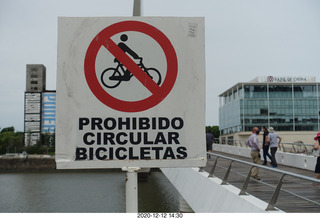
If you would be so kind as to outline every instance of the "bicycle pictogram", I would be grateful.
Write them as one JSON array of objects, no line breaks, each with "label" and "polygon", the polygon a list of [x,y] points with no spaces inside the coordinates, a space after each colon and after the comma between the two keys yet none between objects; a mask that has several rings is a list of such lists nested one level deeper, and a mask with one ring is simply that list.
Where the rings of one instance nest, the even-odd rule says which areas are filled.
[{"label": "bicycle pictogram", "polygon": [[[130,81],[130,79],[134,76],[116,57],[113,62],[118,63],[116,67],[111,67],[104,70],[101,74],[101,81],[104,86],[108,88],[113,88],[117,87],[124,81]],[[159,71],[155,68],[148,68],[142,63],[143,58],[138,56],[134,51],[127,46],[124,42],[128,40],[128,36],[126,34],[122,34],[120,37],[121,41],[118,45],[124,52],[129,54],[140,68],[158,85],[162,84],[161,83],[161,75]]]}]

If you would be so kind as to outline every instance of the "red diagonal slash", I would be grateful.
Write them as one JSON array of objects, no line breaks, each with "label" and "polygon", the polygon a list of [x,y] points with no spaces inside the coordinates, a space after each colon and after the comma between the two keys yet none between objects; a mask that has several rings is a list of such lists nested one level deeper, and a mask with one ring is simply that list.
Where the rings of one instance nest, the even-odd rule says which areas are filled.
[{"label": "red diagonal slash", "polygon": [[151,79],[152,78],[147,75],[147,73],[142,70],[124,51],[120,48],[119,48],[117,44],[113,42],[110,38],[107,38],[105,44],[103,44],[109,52],[125,66],[152,94],[156,94],[156,93],[160,92],[160,88],[158,84]]},{"label": "red diagonal slash", "polygon": [[[161,102],[169,93],[175,83],[178,71],[178,67],[177,56],[174,48],[170,41],[160,30],[149,24],[138,21],[124,21],[112,24],[99,32],[91,42],[87,50],[84,62],[84,69],[86,80],[91,91],[103,104],[115,110],[126,112],[140,112],[152,108]],[[97,55],[101,47],[104,47],[128,69],[152,94],[147,98],[135,101],[127,101],[116,98],[107,92],[101,85],[97,77],[97,73],[95,68]],[[165,55],[167,64],[167,68],[164,79],[160,86],[155,83],[122,49],[118,47],[116,43],[110,39],[111,37],[122,32],[126,32],[127,31],[133,31],[141,33],[151,37],[160,45]]]}]

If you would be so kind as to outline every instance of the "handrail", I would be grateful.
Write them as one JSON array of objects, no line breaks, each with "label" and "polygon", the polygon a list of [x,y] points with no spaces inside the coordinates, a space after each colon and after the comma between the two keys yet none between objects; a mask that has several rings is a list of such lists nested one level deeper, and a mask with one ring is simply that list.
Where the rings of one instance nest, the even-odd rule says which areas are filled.
[{"label": "handrail", "polygon": [[[246,195],[246,191],[250,180],[251,172],[254,166],[255,167],[256,167],[270,171],[276,172],[281,174],[281,176],[272,196],[270,200],[266,209],[266,211],[275,210],[275,205],[277,201],[283,182],[284,177],[286,176],[290,176],[320,184],[320,180],[306,176],[286,171],[272,168],[265,166],[245,161],[234,158],[228,157],[223,155],[210,152],[207,152],[207,154],[211,155],[216,157],[215,161],[208,176],[209,177],[214,177],[214,172],[217,165],[217,162],[219,158],[221,158],[226,159],[231,161],[228,168],[227,172],[226,172],[221,184],[227,184],[228,177],[230,173],[232,164],[235,162],[241,163],[247,165],[251,167],[240,191],[239,195]],[[314,201],[308,200],[309,201],[320,206],[320,203]]]},{"label": "handrail", "polygon": [[[306,144],[302,142],[295,142],[291,143],[285,142],[280,142],[281,146],[280,150],[284,151],[282,152],[296,153],[300,153],[308,155],[312,154],[313,146],[315,145],[311,144]],[[227,145],[244,147],[248,147],[246,144],[246,140],[234,139],[226,139],[225,141],[219,142],[219,139],[215,139],[214,143],[218,143],[223,145]],[[262,143],[260,140],[260,145],[262,145]]]}]

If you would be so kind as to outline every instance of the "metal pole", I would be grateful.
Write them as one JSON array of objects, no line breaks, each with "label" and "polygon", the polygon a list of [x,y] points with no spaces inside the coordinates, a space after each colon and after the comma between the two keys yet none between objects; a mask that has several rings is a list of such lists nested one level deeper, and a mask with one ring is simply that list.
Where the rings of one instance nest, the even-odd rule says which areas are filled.
[{"label": "metal pole", "polygon": [[[126,212],[129,213],[137,213],[138,211],[138,173],[136,172],[140,171],[140,167],[123,167],[122,170],[127,172],[126,175]],[[141,16],[141,0],[134,0],[133,11],[133,16]]]},{"label": "metal pole", "polygon": [[129,213],[137,213],[138,211],[138,174],[137,172],[141,169],[138,167],[124,167],[123,166],[122,171],[127,171],[126,178],[126,212]]},{"label": "metal pole", "polygon": [[141,16],[141,0],[134,0],[133,12],[133,16]]}]

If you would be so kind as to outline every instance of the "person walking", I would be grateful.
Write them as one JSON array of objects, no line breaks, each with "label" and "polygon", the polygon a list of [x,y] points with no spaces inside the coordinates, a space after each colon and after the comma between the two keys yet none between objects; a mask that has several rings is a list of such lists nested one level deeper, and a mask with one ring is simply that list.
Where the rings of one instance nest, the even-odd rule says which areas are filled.
[{"label": "person walking", "polygon": [[[280,145],[282,138],[275,132],[273,127],[270,127],[268,131],[269,131],[268,137],[267,138],[267,142],[269,143],[271,154],[272,160],[271,165],[273,168],[277,168],[278,167],[275,155],[278,148],[282,147]],[[279,138],[279,143],[278,141]]]},{"label": "person walking", "polygon": [[[319,152],[320,136],[320,131],[314,139],[316,141],[313,149],[316,153],[314,154],[317,156],[317,160],[315,168],[315,173],[317,174],[316,177],[318,179],[320,179],[320,156]],[[314,183],[315,186],[319,186],[319,184],[318,183]]]},{"label": "person walking", "polygon": [[[246,143],[251,149],[251,154],[250,154],[253,160],[253,163],[257,164],[261,164],[260,155],[260,144],[257,136],[258,136],[260,131],[259,131],[258,127],[254,127],[252,130],[252,132],[251,136],[247,139]],[[255,179],[260,180],[259,173],[259,168],[255,167],[254,166],[251,172],[251,177]]]},{"label": "person walking", "polygon": [[[207,131],[206,136],[206,146],[207,152],[212,152],[212,146],[214,139],[214,138],[213,134],[209,131]],[[211,156],[208,154],[207,157],[209,160]]]},{"label": "person walking", "polygon": [[266,127],[264,126],[262,126],[261,129],[262,132],[263,130],[263,142],[262,146],[263,152],[263,156],[264,160],[263,165],[267,165],[267,156],[270,160],[272,164],[272,158],[270,154],[269,153],[269,143],[266,142],[267,137],[269,133]]}]

